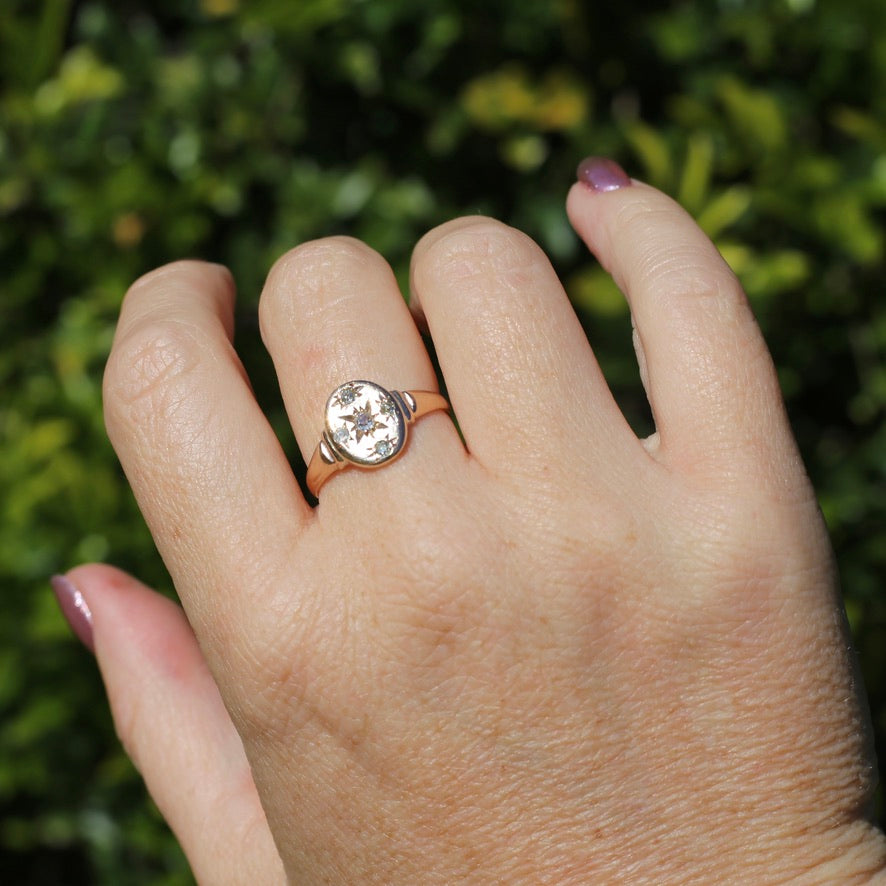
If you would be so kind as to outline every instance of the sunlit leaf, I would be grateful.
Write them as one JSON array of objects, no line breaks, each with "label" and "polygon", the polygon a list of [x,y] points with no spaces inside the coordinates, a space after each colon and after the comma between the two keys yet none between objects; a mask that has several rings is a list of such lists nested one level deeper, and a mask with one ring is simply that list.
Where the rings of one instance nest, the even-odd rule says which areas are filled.
[{"label": "sunlit leaf", "polygon": [[718,194],[714,195],[697,216],[698,225],[712,238],[717,238],[740,218],[750,207],[752,200],[752,192],[744,186],[736,185],[722,191]]},{"label": "sunlit leaf", "polygon": [[644,178],[652,184],[665,188],[669,186],[673,179],[674,168],[670,150],[665,138],[651,127],[641,122],[637,121],[626,126],[625,135],[628,143],[637,155],[642,166]]}]

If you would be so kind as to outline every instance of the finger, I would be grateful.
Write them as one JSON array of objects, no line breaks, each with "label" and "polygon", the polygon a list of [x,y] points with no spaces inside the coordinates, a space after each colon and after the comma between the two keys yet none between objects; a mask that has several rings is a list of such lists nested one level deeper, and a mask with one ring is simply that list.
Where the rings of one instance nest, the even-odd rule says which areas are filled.
[{"label": "finger", "polygon": [[[353,379],[366,379],[390,390],[437,390],[437,382],[430,359],[388,264],[372,249],[352,238],[333,237],[300,245],[283,256],[271,270],[260,301],[261,331],[277,370],[281,390],[300,449],[307,463],[320,439],[325,403],[336,386]],[[424,417],[413,432],[424,436],[420,445],[410,445],[411,452],[385,470],[387,484],[394,480],[390,471],[420,459],[424,465],[464,452],[450,420],[442,412]],[[328,488],[348,486],[344,475]]]},{"label": "finger", "polygon": [[567,296],[543,251],[526,235],[492,219],[475,217],[455,220],[429,232],[415,248],[412,261],[412,304],[426,317],[454,407],[471,453],[487,467],[496,468],[507,462],[510,471],[524,464],[535,474],[538,460],[567,467],[576,458],[606,461],[609,466],[639,445],[616,405]]},{"label": "finger", "polygon": [[156,804],[181,843],[198,882],[222,884],[285,883],[282,865],[257,794],[243,747],[180,607],[118,570],[93,564],[73,570],[67,577],[87,602],[91,613],[95,650],[107,691],[116,728],[125,749],[143,777]]},{"label": "finger", "polygon": [[255,401],[231,342],[233,289],[229,274],[223,268],[199,262],[178,262],[139,279],[126,296],[105,376],[105,413],[108,432],[158,546],[171,571],[191,622],[208,646],[224,655],[229,640],[248,633],[250,614],[258,609],[255,594],[264,594],[262,578],[272,567],[266,552],[291,549],[310,512],[274,434]]},{"label": "finger", "polygon": [[566,206],[573,226],[628,297],[645,366],[647,391],[659,437],[660,457],[689,470],[723,470],[725,458],[734,470],[738,460],[758,460],[765,440],[782,442],[789,438],[777,378],[764,341],[740,284],[709,239],[682,208],[653,188],[637,182],[601,191],[583,182],[572,186]]}]

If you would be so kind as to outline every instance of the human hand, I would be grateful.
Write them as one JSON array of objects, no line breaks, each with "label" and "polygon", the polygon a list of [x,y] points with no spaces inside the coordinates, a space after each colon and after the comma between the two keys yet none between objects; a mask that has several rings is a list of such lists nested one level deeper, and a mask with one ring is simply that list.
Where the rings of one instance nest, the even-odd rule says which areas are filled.
[{"label": "human hand", "polygon": [[[868,817],[875,776],[864,705],[851,669],[828,539],[787,422],[771,360],[739,285],[710,242],[675,203],[608,164],[586,164],[567,201],[572,224],[629,298],[642,376],[657,427],[652,438],[637,440],[614,401],[563,289],[541,250],[524,235],[488,218],[457,219],[429,233],[414,250],[411,303],[429,326],[464,442],[446,413],[432,413],[415,424],[404,457],[377,471],[347,470],[329,480],[315,509],[305,500],[232,348],[233,286],[226,270],[197,262],[173,263],[139,280],[127,294],[106,376],[106,417],[110,435],[187,612],[114,569],[93,565],[76,568],[56,587],[69,612],[74,587],[81,593],[80,629],[91,632],[120,736],[203,883],[522,883],[863,883],[883,875],[886,848]],[[435,374],[414,321],[383,258],[355,240],[333,238],[300,245],[275,264],[260,301],[261,324],[301,453],[308,460],[320,436],[323,405],[331,389],[350,378],[371,378],[389,389],[436,389]]]}]

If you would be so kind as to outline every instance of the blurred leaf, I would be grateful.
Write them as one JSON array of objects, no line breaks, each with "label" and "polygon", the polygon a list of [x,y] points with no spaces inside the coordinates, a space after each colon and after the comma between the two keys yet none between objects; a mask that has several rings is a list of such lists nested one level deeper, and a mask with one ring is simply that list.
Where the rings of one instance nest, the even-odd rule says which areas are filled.
[{"label": "blurred leaf", "polygon": [[713,196],[698,215],[697,222],[709,237],[714,239],[738,221],[750,207],[752,199],[752,194],[749,188],[737,185],[726,189]]},{"label": "blurred leaf", "polygon": [[309,39],[315,30],[338,20],[348,13],[349,0],[301,0],[297,3],[281,3],[276,0],[251,0],[242,7],[243,20],[252,25],[258,25],[302,40]]},{"label": "blurred leaf", "polygon": [[481,127],[495,131],[523,125],[539,131],[568,130],[587,120],[590,104],[589,90],[563,71],[553,71],[537,82],[533,82],[528,73],[519,65],[509,64],[491,73],[475,78],[466,85],[462,97],[462,103],[469,117]]},{"label": "blurred leaf", "polygon": [[738,137],[744,139],[748,144],[762,152],[775,152],[783,150],[787,144],[787,127],[782,111],[776,98],[765,91],[750,88],[734,76],[723,76],[717,86],[717,92],[730,118],[734,129]]},{"label": "blurred leaf", "polygon": [[42,0],[30,4],[24,15],[20,10],[5,9],[0,17],[0,70],[6,79],[26,89],[31,89],[46,78],[56,63],[63,46],[70,7],[70,0]]},{"label": "blurred leaf", "polygon": [[626,315],[628,311],[627,302],[610,275],[600,268],[587,268],[576,273],[568,280],[567,291],[573,304],[600,317],[614,317]]},{"label": "blurred leaf", "polygon": [[649,126],[644,123],[637,121],[627,125],[625,131],[627,142],[638,156],[643,169],[643,177],[651,184],[667,189],[673,180],[674,170],[670,150],[664,137]]},{"label": "blurred leaf", "polygon": [[680,203],[690,212],[698,212],[709,193],[714,157],[714,146],[712,137],[707,133],[694,133],[688,141],[686,157],[677,196]]},{"label": "blurred leaf", "polygon": [[859,194],[846,189],[840,191],[818,195],[813,202],[812,210],[815,223],[824,236],[829,238],[855,260],[863,264],[869,264],[879,261],[883,255],[883,230],[868,213]]},{"label": "blurred leaf", "polygon": [[505,161],[509,165],[523,172],[528,172],[538,168],[546,159],[548,152],[547,144],[542,138],[536,135],[512,136],[503,143],[502,154]]},{"label": "blurred leaf", "polygon": [[762,300],[772,298],[784,292],[795,291],[807,281],[811,273],[810,261],[804,253],[796,250],[782,250],[768,253],[753,251],[739,244],[729,243],[720,243],[719,248],[724,258],[740,279],[745,290],[752,300]]},{"label": "blurred leaf", "polygon": [[864,143],[876,146],[881,150],[886,150],[886,123],[872,114],[849,107],[842,107],[835,110],[832,117],[835,126],[846,134]]},{"label": "blurred leaf", "polygon": [[46,82],[37,90],[34,101],[37,112],[46,116],[52,116],[61,112],[72,106],[87,102],[113,98],[122,91],[124,83],[122,75],[115,69],[103,63],[90,47],[80,46],[70,50],[63,59],[58,76]]}]

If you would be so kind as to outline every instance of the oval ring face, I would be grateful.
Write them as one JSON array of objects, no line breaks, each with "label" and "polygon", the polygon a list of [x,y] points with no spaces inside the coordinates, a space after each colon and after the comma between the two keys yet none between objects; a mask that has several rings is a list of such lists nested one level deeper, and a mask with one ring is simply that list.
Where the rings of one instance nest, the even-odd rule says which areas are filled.
[{"label": "oval ring face", "polygon": [[402,450],[406,437],[406,423],[397,402],[386,390],[371,382],[357,380],[348,382],[335,389],[326,404],[325,419],[326,432],[336,451],[344,458],[361,466],[370,467],[381,465],[395,457]]}]

